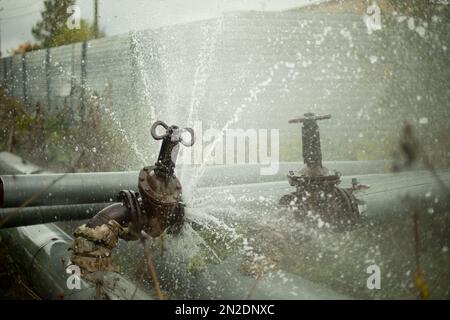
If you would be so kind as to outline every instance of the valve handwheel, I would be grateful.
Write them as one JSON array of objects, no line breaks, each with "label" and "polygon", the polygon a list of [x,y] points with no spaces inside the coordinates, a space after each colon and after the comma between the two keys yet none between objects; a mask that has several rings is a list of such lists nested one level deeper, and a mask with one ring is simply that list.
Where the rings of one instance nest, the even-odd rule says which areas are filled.
[{"label": "valve handwheel", "polygon": [[329,114],[321,116],[317,116],[313,113],[305,113],[303,117],[289,120],[288,123],[300,123],[308,121],[314,121],[330,119],[331,117],[331,115]]},{"label": "valve handwheel", "polygon": [[[185,146],[189,147],[193,145],[195,141],[194,130],[188,127],[180,129],[179,127],[174,125],[168,126],[165,122],[161,121],[156,121],[151,128],[151,133],[152,137],[156,140],[161,140],[169,136],[172,142],[179,142]],[[160,126],[165,129],[165,133],[160,135],[157,134],[156,129]],[[183,138],[183,133],[187,131],[190,135],[191,139],[187,140]]]},{"label": "valve handwheel", "polygon": [[[162,121],[157,121],[152,125],[151,129],[151,133],[152,137],[156,140],[160,140],[164,138],[168,133],[169,126]],[[156,130],[158,126],[162,126],[165,130],[165,133],[161,135],[156,134]]]}]

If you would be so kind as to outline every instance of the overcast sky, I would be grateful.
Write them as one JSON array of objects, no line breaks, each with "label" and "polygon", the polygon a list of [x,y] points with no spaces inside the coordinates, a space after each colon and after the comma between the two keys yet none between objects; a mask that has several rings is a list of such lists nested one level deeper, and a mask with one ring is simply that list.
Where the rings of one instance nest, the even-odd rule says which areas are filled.
[{"label": "overcast sky", "polygon": [[[100,26],[108,35],[120,34],[135,30],[160,27],[160,26],[214,17],[224,12],[252,10],[280,10],[320,2],[325,0],[99,0]],[[1,34],[1,48],[3,55],[7,55],[7,51],[27,41],[32,41],[31,28],[41,17],[40,12],[43,8],[43,0],[0,0],[0,7],[4,10],[0,12]],[[93,0],[78,0],[76,4],[80,6],[82,18],[91,21],[93,14]]]}]

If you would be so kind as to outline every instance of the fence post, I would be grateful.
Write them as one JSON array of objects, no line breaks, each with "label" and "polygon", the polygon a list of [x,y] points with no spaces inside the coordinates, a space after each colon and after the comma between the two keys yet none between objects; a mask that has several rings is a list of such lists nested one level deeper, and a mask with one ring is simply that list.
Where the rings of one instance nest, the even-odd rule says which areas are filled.
[{"label": "fence post", "polygon": [[50,87],[51,83],[50,66],[50,57],[51,59],[50,52],[50,48],[46,48],[45,67],[46,86],[47,106],[48,110],[52,109],[51,108],[51,91]]},{"label": "fence post", "polygon": [[73,101],[74,97],[75,77],[75,46],[73,43],[71,46],[71,74],[70,85],[69,104],[70,112],[71,116],[73,116],[74,110],[73,111],[74,107]]},{"label": "fence post", "polygon": [[7,86],[8,81],[7,80],[8,73],[7,72],[7,59],[5,58],[2,59],[3,65],[3,87],[5,91],[8,91]]},{"label": "fence post", "polygon": [[85,112],[85,91],[87,72],[86,68],[87,60],[87,43],[86,41],[82,43],[81,62],[81,107],[80,114],[81,120],[84,120]]},{"label": "fence post", "polygon": [[4,67],[4,79],[5,83],[4,85],[5,91],[9,94],[13,93],[12,92],[12,57],[5,57],[4,59],[3,57]]},{"label": "fence post", "polygon": [[23,99],[25,106],[29,106],[29,104],[27,92],[27,82],[28,84],[27,77],[26,57],[26,53],[25,52],[22,56],[22,76],[23,94]]}]

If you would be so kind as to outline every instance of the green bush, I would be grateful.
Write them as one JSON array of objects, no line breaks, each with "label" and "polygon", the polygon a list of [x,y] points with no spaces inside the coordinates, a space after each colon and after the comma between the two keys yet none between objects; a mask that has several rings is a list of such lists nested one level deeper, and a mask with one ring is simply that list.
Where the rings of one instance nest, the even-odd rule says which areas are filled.
[{"label": "green bush", "polygon": [[70,111],[63,107],[53,114],[46,112],[39,103],[34,111],[29,111],[18,101],[6,93],[4,89],[0,88],[0,118],[2,122],[2,129],[0,133],[0,148],[20,155],[37,164],[55,171],[71,171],[75,169],[79,171],[111,171],[128,169],[130,149],[118,132],[108,115],[102,113],[95,99],[85,99],[85,105],[86,117],[80,120],[72,120]]}]

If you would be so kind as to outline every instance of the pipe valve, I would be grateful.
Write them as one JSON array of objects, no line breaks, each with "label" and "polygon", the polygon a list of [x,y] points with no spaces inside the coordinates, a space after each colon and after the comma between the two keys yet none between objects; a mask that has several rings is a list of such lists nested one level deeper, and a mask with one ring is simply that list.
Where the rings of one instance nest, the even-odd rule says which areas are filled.
[{"label": "pipe valve", "polygon": [[[179,143],[187,147],[194,145],[194,132],[192,128],[180,128],[175,125],[169,126],[162,121],[156,121],[151,128],[151,135],[156,140],[162,140],[162,143],[157,162],[155,164],[156,167],[155,172],[160,176],[164,176],[168,177],[173,175],[179,149]],[[162,134],[157,134],[156,130],[160,126],[166,131]],[[186,139],[185,133],[189,133],[190,139]]]},{"label": "pipe valve", "polygon": [[330,119],[332,115],[324,115],[318,116],[313,113],[305,113],[303,117],[295,119],[289,120],[289,123],[302,123],[302,150],[304,167],[297,171],[290,171],[287,176],[290,185],[296,187],[296,191],[283,196],[280,200],[280,205],[286,205],[293,209],[297,217],[306,216],[310,213],[316,214],[333,225],[341,225],[353,224],[359,217],[361,213],[358,206],[359,202],[352,193],[358,189],[350,188],[342,188],[338,187],[341,181],[341,176],[339,172],[334,171],[330,171],[322,165],[322,156],[320,140],[319,127],[316,121]]}]

